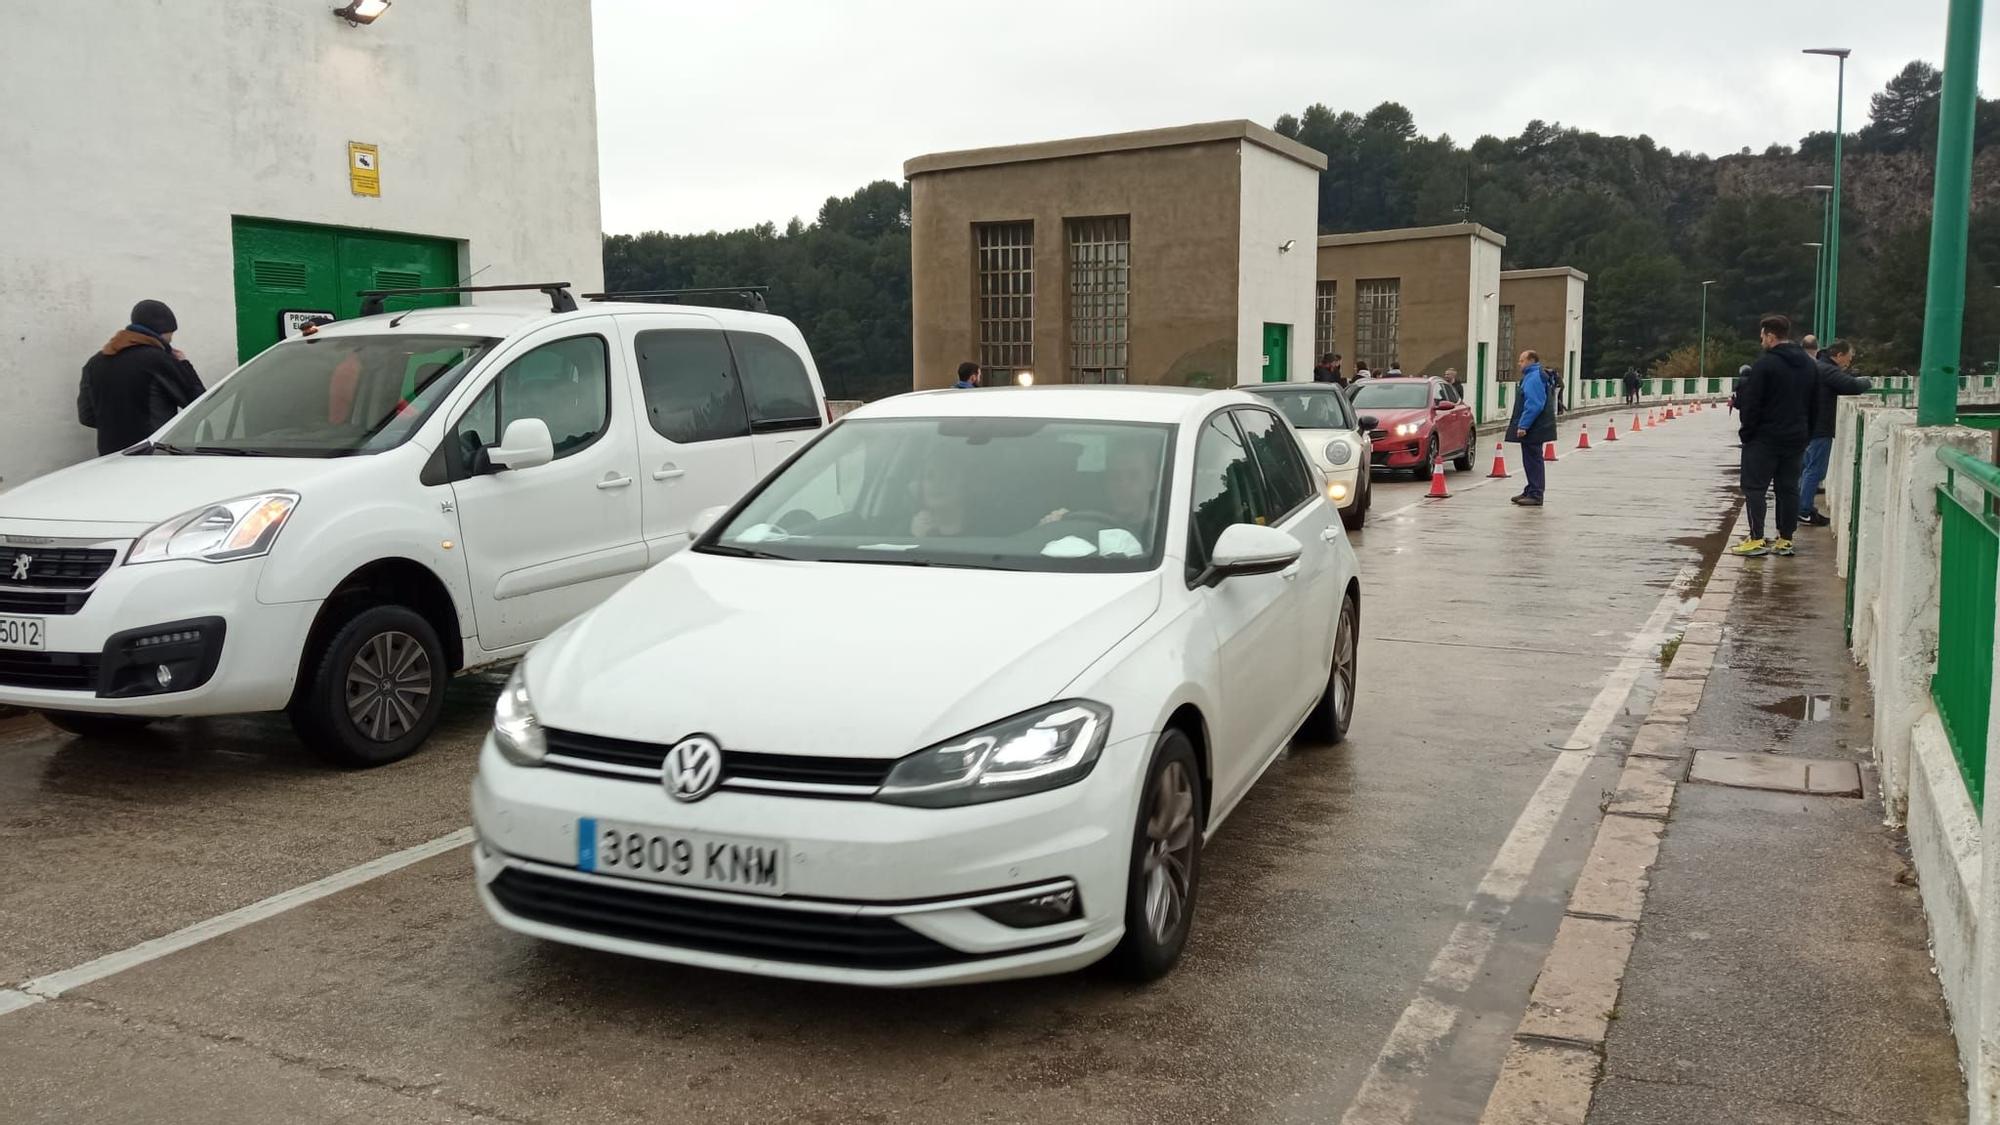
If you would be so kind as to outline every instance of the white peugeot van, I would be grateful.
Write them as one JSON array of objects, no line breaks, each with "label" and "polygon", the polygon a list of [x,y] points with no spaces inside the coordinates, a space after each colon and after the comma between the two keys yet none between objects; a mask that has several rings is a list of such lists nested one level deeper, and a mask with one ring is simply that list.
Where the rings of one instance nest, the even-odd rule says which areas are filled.
[{"label": "white peugeot van", "polygon": [[0,703],[37,710],[69,732],[104,733],[159,718],[286,709],[304,742],[338,764],[381,765],[412,753],[438,722],[448,675],[512,658],[686,543],[696,514],[732,502],[826,423],[826,402],[802,334],[782,317],[730,309],[601,301],[578,305],[562,286],[510,286],[544,291],[549,307],[467,306],[361,316],[273,346],[237,369],[146,442],[0,492]]}]

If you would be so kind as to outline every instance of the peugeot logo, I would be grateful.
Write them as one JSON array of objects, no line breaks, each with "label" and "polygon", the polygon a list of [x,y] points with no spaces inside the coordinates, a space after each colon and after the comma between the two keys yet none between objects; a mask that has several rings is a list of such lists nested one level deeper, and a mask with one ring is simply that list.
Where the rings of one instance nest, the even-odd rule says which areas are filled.
[{"label": "peugeot logo", "polygon": [[33,561],[33,556],[26,553],[17,553],[13,561],[12,580],[18,582],[28,581],[30,567]]},{"label": "peugeot logo", "polygon": [[709,795],[721,781],[721,748],[711,737],[695,734],[670,747],[663,763],[663,783],[669,797],[680,802],[695,802]]}]

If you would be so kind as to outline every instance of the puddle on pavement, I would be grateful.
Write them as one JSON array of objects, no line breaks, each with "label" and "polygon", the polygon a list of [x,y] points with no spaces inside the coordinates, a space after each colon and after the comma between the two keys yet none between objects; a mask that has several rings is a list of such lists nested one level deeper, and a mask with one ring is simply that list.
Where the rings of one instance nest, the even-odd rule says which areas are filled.
[{"label": "puddle on pavement", "polygon": [[1801,722],[1813,722],[1824,721],[1832,716],[1834,710],[1833,697],[1826,694],[1793,695],[1773,703],[1759,704],[1758,708],[1768,713]]}]

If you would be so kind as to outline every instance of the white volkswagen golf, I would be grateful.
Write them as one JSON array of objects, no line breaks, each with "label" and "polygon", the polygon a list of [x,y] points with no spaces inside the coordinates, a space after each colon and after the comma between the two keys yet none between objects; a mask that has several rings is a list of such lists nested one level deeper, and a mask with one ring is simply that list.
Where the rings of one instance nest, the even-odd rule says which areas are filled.
[{"label": "white volkswagen golf", "polygon": [[620,953],[768,975],[879,985],[928,985],[1067,971],[1107,956],[1140,980],[1168,972],[1187,940],[1199,883],[1202,844],[1296,733],[1317,744],[1341,741],[1353,712],[1360,596],[1354,554],[1293,431],[1263,400],[1235,391],[1049,388],[918,393],[876,403],[837,423],[678,553],[531,651],[503,693],[473,787],[478,893],[496,921],[524,934]]}]

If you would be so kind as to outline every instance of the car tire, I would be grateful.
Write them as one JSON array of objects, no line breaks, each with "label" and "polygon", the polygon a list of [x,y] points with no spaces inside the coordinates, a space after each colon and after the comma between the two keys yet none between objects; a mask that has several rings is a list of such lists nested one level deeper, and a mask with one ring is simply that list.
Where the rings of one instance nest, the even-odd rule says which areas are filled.
[{"label": "car tire", "polygon": [[1355,502],[1348,508],[1340,512],[1341,521],[1347,530],[1359,530],[1363,525],[1372,501],[1372,482],[1369,473],[1363,472],[1358,475],[1357,485],[1360,493]]},{"label": "car tire", "polygon": [[132,735],[146,728],[152,719],[146,716],[113,715],[63,711],[41,711],[41,716],[53,726],[71,735],[89,738],[115,738]]},{"label": "car tire", "polygon": [[1335,629],[1327,683],[1321,696],[1300,730],[1300,736],[1312,744],[1337,745],[1345,741],[1352,718],[1358,684],[1358,605],[1353,594],[1343,597]]},{"label": "car tire", "polygon": [[310,750],[336,765],[354,768],[380,766],[408,756],[429,736],[441,716],[449,673],[441,641],[425,617],[402,605],[376,605],[355,613],[314,653],[308,654],[308,671],[288,711],[293,728]]},{"label": "car tire", "polygon": [[1476,436],[1473,432],[1469,432],[1463,450],[1453,459],[1453,467],[1460,472],[1470,472],[1474,467]]},{"label": "car tire", "polygon": [[1424,456],[1420,464],[1412,467],[1411,471],[1414,478],[1419,479],[1428,479],[1434,465],[1438,464],[1439,444],[1435,433],[1433,433],[1426,444]]},{"label": "car tire", "polygon": [[1156,745],[1146,772],[1134,824],[1124,915],[1125,934],[1108,959],[1109,968],[1126,980],[1145,983],[1165,976],[1177,963],[1189,935],[1199,884],[1203,812],[1202,777],[1191,740],[1180,730],[1168,730]]}]

